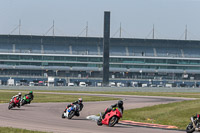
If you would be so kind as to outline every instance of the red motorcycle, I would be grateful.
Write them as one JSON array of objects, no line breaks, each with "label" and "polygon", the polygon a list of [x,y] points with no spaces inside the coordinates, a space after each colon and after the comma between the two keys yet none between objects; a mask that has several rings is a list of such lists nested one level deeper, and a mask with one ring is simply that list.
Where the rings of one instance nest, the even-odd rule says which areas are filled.
[{"label": "red motorcycle", "polygon": [[10,101],[8,108],[10,110],[12,108],[16,107],[17,104],[21,104],[18,102],[20,102],[19,98],[18,100],[16,96],[14,99]]},{"label": "red motorcycle", "polygon": [[102,119],[102,115],[100,113],[100,117],[98,121],[97,120],[97,125],[100,126],[104,124],[105,125],[109,125],[107,126],[112,127],[117,123],[118,123],[119,120],[122,116],[122,114],[120,110],[121,109],[115,108],[113,109],[109,112],[106,114],[104,119]]}]

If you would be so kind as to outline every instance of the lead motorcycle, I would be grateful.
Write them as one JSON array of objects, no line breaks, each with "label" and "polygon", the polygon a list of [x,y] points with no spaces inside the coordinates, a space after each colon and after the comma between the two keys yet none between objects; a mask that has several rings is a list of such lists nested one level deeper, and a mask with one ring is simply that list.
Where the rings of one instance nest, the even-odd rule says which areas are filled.
[{"label": "lead motorcycle", "polygon": [[30,104],[31,100],[30,96],[27,95],[25,96],[21,99],[21,106],[25,105],[26,104]]},{"label": "lead motorcycle", "polygon": [[186,130],[187,133],[193,133],[195,131],[200,131],[200,114],[195,115],[197,116],[193,116],[190,118],[191,122],[187,125]]},{"label": "lead motorcycle", "polygon": [[73,116],[77,114],[75,113],[80,110],[79,109],[78,105],[74,105],[70,107],[65,109],[62,115],[62,118],[65,118],[72,119]]},{"label": "lead motorcycle", "polygon": [[97,119],[97,125],[100,126],[104,124],[104,125],[108,125],[109,127],[113,127],[117,122],[118,124],[118,122],[122,116],[122,113],[120,109],[116,107],[117,108],[112,109],[111,111],[106,114],[104,119],[102,119],[102,115],[100,112],[100,117],[98,121]]},{"label": "lead motorcycle", "polygon": [[17,106],[17,103],[18,105],[20,101],[19,98],[18,100],[16,96],[13,100],[12,98],[11,100],[8,107],[9,110]]}]

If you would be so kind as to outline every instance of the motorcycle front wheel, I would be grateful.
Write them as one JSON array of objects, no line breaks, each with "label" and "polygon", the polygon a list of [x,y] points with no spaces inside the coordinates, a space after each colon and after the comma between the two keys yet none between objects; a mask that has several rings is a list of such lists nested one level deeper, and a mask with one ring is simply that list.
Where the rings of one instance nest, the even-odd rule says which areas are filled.
[{"label": "motorcycle front wheel", "polygon": [[70,113],[69,111],[68,118],[69,119],[70,119],[75,115],[75,111],[71,111]]},{"label": "motorcycle front wheel", "polygon": [[193,128],[193,123],[191,122],[187,125],[186,130],[186,132],[189,133],[193,133],[195,130],[194,126]]},{"label": "motorcycle front wheel", "polygon": [[110,118],[108,126],[111,127],[113,127],[118,121],[118,117],[116,116],[114,116]]},{"label": "motorcycle front wheel", "polygon": [[62,118],[65,118],[64,113],[62,114]]},{"label": "motorcycle front wheel", "polygon": [[97,120],[97,125],[100,126],[102,126],[102,120],[100,119]]},{"label": "motorcycle front wheel", "polygon": [[10,103],[12,104],[9,104],[8,109],[10,110],[12,107],[13,109],[14,103]]}]

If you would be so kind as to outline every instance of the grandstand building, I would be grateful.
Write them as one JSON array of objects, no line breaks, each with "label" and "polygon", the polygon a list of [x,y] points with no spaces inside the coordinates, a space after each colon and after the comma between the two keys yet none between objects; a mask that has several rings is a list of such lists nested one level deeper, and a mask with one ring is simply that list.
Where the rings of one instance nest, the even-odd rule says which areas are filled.
[{"label": "grandstand building", "polygon": [[[103,58],[103,38],[89,37],[71,37],[49,36],[16,35],[0,35],[0,74],[3,78],[8,77],[24,76],[45,78],[50,76],[55,77],[73,79],[80,78],[91,79],[95,78],[101,80],[102,76]],[[193,80],[197,83],[200,79],[200,41],[182,40],[147,39],[110,38],[110,78],[114,80],[121,79],[128,81],[135,80],[163,80],[167,81],[182,80]]]}]

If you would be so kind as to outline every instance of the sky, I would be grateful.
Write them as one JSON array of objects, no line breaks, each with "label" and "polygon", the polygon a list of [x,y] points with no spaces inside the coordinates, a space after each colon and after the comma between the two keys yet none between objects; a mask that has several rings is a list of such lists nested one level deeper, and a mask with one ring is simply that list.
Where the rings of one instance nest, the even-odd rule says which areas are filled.
[{"label": "sky", "polygon": [[120,22],[121,24],[121,37],[126,38],[152,38],[153,24],[154,26],[154,35],[156,39],[178,39],[185,40],[185,30],[187,24],[187,40],[200,40],[200,0],[0,0],[0,34],[19,34],[19,21],[21,20],[20,34],[31,35],[53,35],[52,25],[54,20],[54,32],[56,36],[86,36],[86,26],[88,22],[88,36],[93,37],[103,37],[103,25],[104,11],[111,11],[111,29],[110,37],[120,37]]}]

